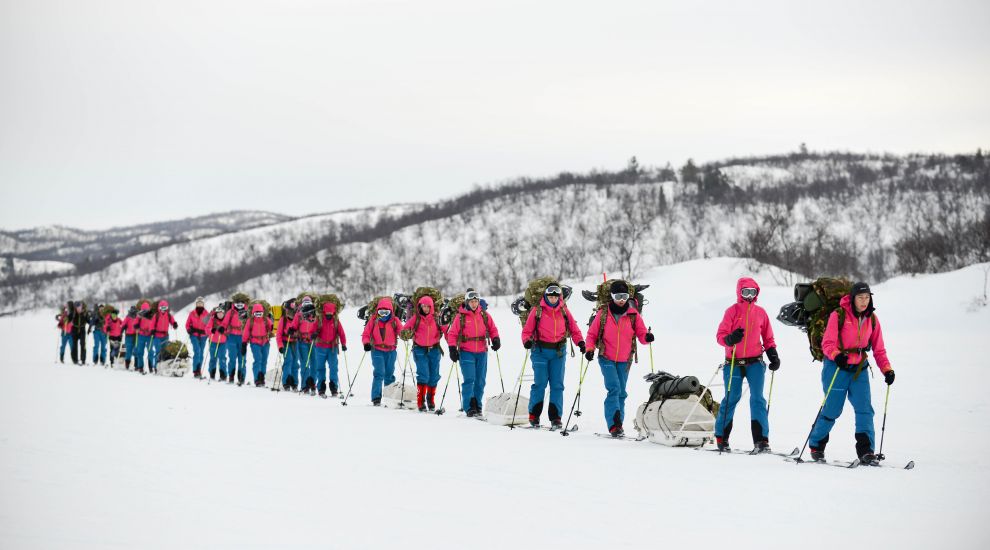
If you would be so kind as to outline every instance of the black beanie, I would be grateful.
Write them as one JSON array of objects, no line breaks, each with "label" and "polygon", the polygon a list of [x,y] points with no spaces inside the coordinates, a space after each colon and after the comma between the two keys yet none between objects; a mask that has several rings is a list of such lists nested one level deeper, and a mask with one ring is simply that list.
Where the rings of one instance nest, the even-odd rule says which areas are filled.
[{"label": "black beanie", "polygon": [[620,293],[630,293],[627,284],[623,281],[617,280],[610,284],[609,290],[611,294]]},{"label": "black beanie", "polygon": [[850,292],[851,299],[856,296],[864,293],[872,295],[872,293],[868,284],[864,282],[857,282],[852,285]]}]

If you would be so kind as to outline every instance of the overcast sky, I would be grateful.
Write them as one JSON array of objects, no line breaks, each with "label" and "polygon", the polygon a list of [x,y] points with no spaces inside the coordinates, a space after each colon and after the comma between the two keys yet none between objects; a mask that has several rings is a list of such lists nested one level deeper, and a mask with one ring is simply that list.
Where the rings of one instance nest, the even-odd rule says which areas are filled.
[{"label": "overcast sky", "polygon": [[882,152],[963,152],[990,145],[990,1],[757,2],[753,1],[524,2],[172,0],[160,1],[0,0],[0,228],[10,229],[57,223],[91,229],[237,209],[261,209],[296,215],[359,206],[447,197],[481,183],[595,168],[620,168],[632,154],[648,165],[792,151],[803,141],[811,148]]}]

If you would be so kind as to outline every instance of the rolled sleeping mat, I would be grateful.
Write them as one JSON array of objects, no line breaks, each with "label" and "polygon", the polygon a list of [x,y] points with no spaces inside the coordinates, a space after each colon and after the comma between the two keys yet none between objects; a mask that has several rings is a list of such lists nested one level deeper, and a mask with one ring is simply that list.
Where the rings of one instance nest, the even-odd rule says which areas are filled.
[{"label": "rolled sleeping mat", "polygon": [[658,389],[659,396],[665,398],[679,395],[696,393],[700,387],[700,382],[695,376],[687,376],[666,381],[661,384]]}]

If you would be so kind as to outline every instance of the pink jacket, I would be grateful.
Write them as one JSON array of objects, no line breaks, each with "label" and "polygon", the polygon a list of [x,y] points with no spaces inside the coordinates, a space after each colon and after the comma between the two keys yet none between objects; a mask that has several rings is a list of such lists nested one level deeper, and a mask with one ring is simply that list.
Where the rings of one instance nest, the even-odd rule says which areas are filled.
[{"label": "pink jacket", "polygon": [[228,335],[241,335],[243,330],[243,323],[240,318],[238,310],[232,307],[231,309],[227,311],[221,325],[225,327],[226,333]]},{"label": "pink jacket", "polygon": [[[725,312],[716,334],[717,341],[724,349],[725,358],[730,361],[733,356],[733,346],[726,346],[723,339],[738,328],[744,328],[743,340],[735,345],[735,358],[740,359],[754,358],[762,356],[764,350],[776,347],[770,320],[764,309],[756,304],[759,294],[759,286],[753,278],[743,277],[737,281],[737,302],[728,308]],[[745,301],[741,295],[741,289],[748,287],[757,288],[757,297],[751,302]]]},{"label": "pink jacket", "polygon": [[245,324],[243,331],[243,342],[251,344],[262,345],[268,344],[270,340],[273,327],[273,323],[267,316],[255,317],[256,314],[264,312],[264,307],[260,303],[252,306],[251,314]]},{"label": "pink jacket", "polygon": [[395,314],[391,299],[387,298],[382,298],[377,305],[375,309],[387,309],[393,312],[388,321],[382,322],[377,315],[377,311],[371,311],[372,318],[365,326],[362,336],[362,342],[365,344],[371,344],[373,349],[381,351],[392,351],[396,349],[397,345],[398,334],[401,326],[399,321]]},{"label": "pink jacket", "polygon": [[119,317],[115,320],[112,319],[110,315],[106,315],[104,322],[104,329],[109,338],[120,338],[123,332],[123,322]]},{"label": "pink jacket", "polygon": [[[561,299],[556,306],[550,306],[544,298],[540,300],[539,309],[541,315],[535,340],[550,344],[563,342],[568,326],[571,333],[571,338],[576,345],[584,340],[579,326]],[[522,330],[522,342],[525,343],[534,337],[533,333],[537,326],[536,316],[537,308],[533,308]]]},{"label": "pink jacket", "polygon": [[226,334],[222,334],[219,332],[214,332],[214,329],[222,325],[222,319],[218,319],[215,314],[211,314],[209,320],[206,325],[206,330],[210,339],[210,343],[215,344],[224,344],[226,341]]},{"label": "pink jacket", "polygon": [[447,342],[449,347],[458,348],[461,352],[484,353],[488,348],[487,339],[499,337],[498,331],[491,316],[482,310],[480,306],[475,310],[470,310],[466,304],[462,304],[457,314],[453,319],[447,332]]},{"label": "pink jacket", "polygon": [[[853,314],[851,299],[848,295],[842,297],[840,301],[840,307],[845,310],[844,323],[842,329],[842,343],[845,349],[863,348],[872,347],[873,354],[882,374],[892,369],[887,356],[879,319],[874,322],[870,316],[863,316],[862,321]],[[839,329],[838,324],[838,311],[833,311],[829,317],[822,341],[822,348],[825,356],[833,360],[841,351],[838,344]],[[857,365],[866,359],[866,353],[848,352],[848,365]]]},{"label": "pink jacket", "polygon": [[137,332],[140,322],[140,318],[136,316],[132,317],[128,316],[124,318],[123,323],[126,335],[133,335]]},{"label": "pink jacket", "polygon": [[283,309],[283,315],[278,324],[276,335],[276,343],[279,348],[284,348],[287,344],[295,341],[296,340],[295,336],[291,337],[288,334],[289,330],[293,328],[293,322],[295,319],[295,315],[292,319],[286,317]]},{"label": "pink jacket", "polygon": [[63,311],[59,316],[57,327],[60,328],[63,333],[68,333],[72,331],[72,325],[69,315]]},{"label": "pink jacket", "polygon": [[[632,350],[633,339],[637,337],[642,344],[647,344],[645,338],[647,330],[640,313],[630,304],[626,311],[616,320],[615,315],[606,307],[596,314],[589,328],[586,343],[587,349],[594,349],[598,344],[598,333],[602,332],[604,343],[604,357],[609,360],[621,363],[629,361]],[[602,331],[602,322],[604,322],[604,330]]]},{"label": "pink jacket", "polygon": [[[414,345],[428,348],[438,345],[442,338],[448,327],[440,325],[435,316],[433,299],[428,296],[422,296],[418,302],[413,315],[405,324],[401,330],[406,330],[415,331],[413,335],[413,341]],[[424,315],[421,311],[421,306],[426,306],[429,312]]]},{"label": "pink jacket", "polygon": [[204,308],[200,310],[197,308],[189,312],[185,326],[185,330],[195,335],[203,336],[207,331],[207,324],[211,316],[210,312]]},{"label": "pink jacket", "polygon": [[297,331],[297,339],[308,346],[313,342],[319,329],[318,323],[315,317],[311,320],[305,319],[301,313],[297,313],[291,323],[289,328],[293,329]]},{"label": "pink jacket", "polygon": [[[336,305],[329,302],[322,305],[324,317],[318,317],[318,333],[316,346],[320,348],[333,348],[338,346],[338,342],[342,345],[346,346],[346,336],[342,325],[337,318],[336,313]],[[326,313],[333,316],[330,321],[325,318]]]}]

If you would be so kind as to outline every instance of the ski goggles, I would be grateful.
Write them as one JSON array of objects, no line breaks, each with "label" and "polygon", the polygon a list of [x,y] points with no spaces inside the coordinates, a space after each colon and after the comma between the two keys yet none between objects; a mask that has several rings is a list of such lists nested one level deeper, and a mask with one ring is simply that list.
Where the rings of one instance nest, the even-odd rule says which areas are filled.
[{"label": "ski goggles", "polygon": [[758,292],[756,288],[743,288],[740,292],[741,296],[745,299],[751,299],[757,296]]},{"label": "ski goggles", "polygon": [[546,288],[545,294],[549,296],[554,295],[558,296],[562,294],[562,290],[560,286],[555,285],[551,285]]},{"label": "ski goggles", "polygon": [[385,317],[392,313],[392,311],[388,309],[379,309],[378,308],[377,313],[379,317]]},{"label": "ski goggles", "polygon": [[624,301],[628,300],[630,296],[629,293],[612,293],[611,296],[614,301]]},{"label": "ski goggles", "polygon": [[159,306],[158,310],[162,312],[168,311],[168,306]]},{"label": "ski goggles", "polygon": [[238,310],[245,308],[245,304],[239,302],[234,304],[235,309],[239,309]]},{"label": "ski goggles", "polygon": [[254,312],[253,315],[256,318],[260,318],[263,316],[263,312]]},{"label": "ski goggles", "polygon": [[465,294],[465,301],[476,300],[480,300],[481,297],[479,292],[474,291],[470,291]]}]

